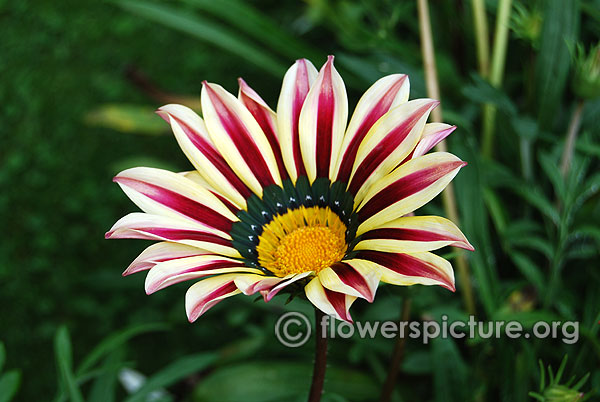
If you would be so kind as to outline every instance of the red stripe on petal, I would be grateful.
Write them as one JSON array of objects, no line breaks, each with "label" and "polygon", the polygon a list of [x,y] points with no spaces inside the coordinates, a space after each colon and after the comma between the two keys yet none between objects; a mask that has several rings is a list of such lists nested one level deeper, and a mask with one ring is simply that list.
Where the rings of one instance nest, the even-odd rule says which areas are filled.
[{"label": "red stripe on petal", "polygon": [[231,231],[232,221],[210,208],[200,203],[171,190],[161,187],[157,185],[126,177],[122,177],[116,176],[114,181],[122,184],[171,209],[183,215],[221,231],[226,232]]},{"label": "red stripe on petal", "polygon": [[294,95],[294,99],[292,111],[292,119],[293,123],[292,130],[292,143],[294,160],[298,176],[306,176],[306,170],[302,158],[299,136],[299,118],[301,110],[307,95],[310,89],[310,83],[306,61],[307,60],[301,59],[297,61],[298,65],[296,76],[296,90]]},{"label": "red stripe on petal", "polygon": [[366,299],[372,303],[374,296],[364,277],[351,266],[345,263],[335,263],[331,268],[336,274],[343,283],[357,290]]},{"label": "red stripe on petal", "polygon": [[205,86],[210,99],[224,129],[228,134],[240,154],[260,184],[263,188],[276,183],[271,174],[267,164],[259,148],[253,139],[247,128],[234,112],[231,111],[216,92],[205,82]]},{"label": "red stripe on petal", "polygon": [[211,292],[206,295],[195,304],[189,315],[190,322],[195,321],[199,316],[218,303],[218,301],[212,304],[205,309],[205,307],[216,299],[220,297],[224,296],[237,290],[236,284],[232,281],[217,288]]},{"label": "red stripe on petal", "polygon": [[369,250],[359,252],[357,258],[369,260],[386,268],[398,274],[413,277],[420,277],[432,279],[443,284],[442,286],[452,291],[456,291],[451,279],[438,270],[436,266],[427,262],[407,254],[397,253],[389,253]]},{"label": "red stripe on petal", "polygon": [[423,190],[437,181],[447,174],[456,169],[465,165],[467,162],[459,161],[444,163],[414,172],[399,179],[380,191],[377,195],[372,198],[360,209],[359,214],[360,219],[364,221],[377,213],[399,201]]},{"label": "red stripe on petal", "polygon": [[383,228],[370,231],[361,236],[361,240],[374,239],[390,239],[406,241],[431,242],[436,241],[451,241],[462,242],[463,240],[459,238],[453,237],[448,234],[444,234],[440,233],[423,230],[406,228]]},{"label": "red stripe on petal", "polygon": [[327,299],[330,303],[338,315],[344,320],[348,321],[352,321],[350,315],[346,309],[346,294],[333,291],[323,288]]},{"label": "red stripe on petal", "polygon": [[232,186],[245,198],[249,197],[252,193],[250,190],[234,172],[216,148],[205,138],[196,132],[181,120],[172,115],[171,116],[177,123],[179,125],[195,147],[215,166]]},{"label": "red stripe on petal", "polygon": [[345,182],[349,180],[359,147],[362,141],[370,129],[381,116],[388,112],[395,98],[407,77],[405,74],[397,80],[379,100],[369,112],[360,125],[345,152],[343,157],[338,176],[338,180]]},{"label": "red stripe on petal", "polygon": [[366,157],[359,165],[353,178],[349,186],[349,191],[353,194],[357,194],[360,188],[365,182],[377,169],[383,162],[406,138],[422,116],[431,108],[431,104],[427,104],[419,109],[386,135],[380,142]]},{"label": "red stripe on petal", "polygon": [[317,177],[328,177],[332,150],[333,130],[333,124],[335,109],[335,102],[332,78],[332,70],[333,56],[329,56],[325,68],[318,101],[318,112],[316,132],[316,145]]},{"label": "red stripe on petal", "polygon": [[[284,165],[279,142],[278,141],[273,119],[268,110],[262,105],[256,101],[253,97],[255,97],[263,101],[258,94],[250,87],[245,82],[241,77],[238,81],[241,89],[240,94],[240,99],[253,116],[263,131],[273,151],[281,178],[284,180],[288,178],[287,172]],[[248,96],[249,92],[253,96]]]},{"label": "red stripe on petal", "polygon": [[134,230],[143,232],[157,236],[172,241],[178,241],[187,240],[211,243],[229,247],[232,247],[232,243],[228,240],[211,233],[208,233],[191,230],[166,228],[156,228],[151,227],[147,228],[131,228]]}]

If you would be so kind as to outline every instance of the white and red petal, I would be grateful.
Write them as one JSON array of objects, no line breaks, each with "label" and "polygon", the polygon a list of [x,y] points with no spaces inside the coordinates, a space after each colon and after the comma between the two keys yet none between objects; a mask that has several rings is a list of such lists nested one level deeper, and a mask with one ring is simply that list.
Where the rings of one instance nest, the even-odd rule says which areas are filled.
[{"label": "white and red petal", "polygon": [[327,61],[319,73],[306,98],[300,114],[299,127],[300,146],[303,160],[307,175],[311,183],[318,177],[332,178],[340,151],[348,117],[348,101],[345,86],[341,77],[333,65],[333,56],[329,56]]},{"label": "white and red petal", "polygon": [[242,78],[238,78],[239,88],[238,98],[251,113],[263,131],[270,145],[275,157],[281,178],[285,180],[288,176],[284,165],[277,133],[277,115],[267,104]]},{"label": "white and red petal", "polygon": [[238,288],[246,295],[251,295],[257,292],[264,292],[269,290],[283,281],[284,281],[295,275],[291,274],[285,277],[267,276],[263,274],[255,274],[253,275],[244,275],[236,278],[235,283]]},{"label": "white and red petal", "polygon": [[390,110],[404,103],[408,100],[410,86],[408,76],[404,74],[394,74],[382,78],[375,82],[364,94],[359,101],[353,114],[350,121],[344,137],[341,149],[340,157],[337,162],[334,176],[337,180],[348,183],[356,157],[358,149],[364,138],[373,125],[384,115]]},{"label": "white and red petal", "polygon": [[224,274],[203,279],[190,287],[186,294],[186,311],[189,321],[193,322],[212,307],[224,299],[241,293],[234,283],[235,278],[239,276],[235,274]]},{"label": "white and red petal", "polygon": [[291,180],[295,183],[298,177],[306,174],[300,147],[299,127],[299,119],[303,104],[310,89],[318,74],[316,69],[311,62],[306,59],[299,59],[288,70],[284,77],[281,91],[277,107],[277,122],[278,134],[283,160]]},{"label": "white and red petal", "polygon": [[436,146],[440,142],[450,135],[457,127],[443,123],[439,123],[435,122],[426,124],[421,137],[417,145],[409,157],[411,159],[424,155]]},{"label": "white and red petal", "polygon": [[320,271],[318,276],[321,283],[325,288],[333,291],[363,298],[370,302],[374,300],[375,295],[380,279],[381,275],[375,264],[369,261],[361,260],[348,260],[335,264],[330,267]]},{"label": "white and red petal", "polygon": [[146,212],[154,214],[187,219],[204,225],[209,231],[227,234],[231,229],[232,223],[239,220],[214,194],[181,175],[166,170],[151,168],[132,168],[119,173],[114,179],[133,202]]},{"label": "white and red petal", "polygon": [[174,284],[193,279],[196,279],[210,275],[234,273],[250,273],[254,274],[262,272],[260,270],[248,267],[241,261],[214,255],[203,255],[180,258],[159,263],[150,269],[146,277],[145,286],[146,293],[150,294]]},{"label": "white and red petal", "polygon": [[136,239],[157,240],[175,242],[199,248],[209,252],[235,258],[241,258],[240,254],[233,246],[229,235],[220,236],[207,230],[204,226],[193,222],[193,221],[144,213],[130,213],[116,222],[105,236],[108,239],[120,239],[125,238]]},{"label": "white and red petal", "polygon": [[229,198],[224,195],[218,190],[213,187],[212,184],[208,183],[204,177],[196,170],[191,171],[181,172],[179,174],[183,176],[192,181],[198,185],[206,189],[218,198],[233,214],[237,214],[241,210],[247,207],[239,207]]},{"label": "white and red petal", "polygon": [[181,105],[169,104],[158,109],[158,114],[171,125],[175,137],[184,153],[200,174],[211,186],[216,192],[230,200],[239,208],[245,207],[246,203],[245,199],[251,195],[251,191],[236,174],[213,144],[203,120],[193,110]]},{"label": "white and red petal", "polygon": [[313,271],[308,271],[302,273],[291,275],[286,276],[284,281],[281,282],[270,289],[266,289],[261,291],[265,302],[268,302],[282,290],[286,287],[292,284],[313,274]]},{"label": "white and red petal", "polygon": [[359,243],[355,246],[354,250],[371,250],[387,252],[421,252],[435,250],[447,246],[458,247],[473,251],[474,249],[465,236],[455,224],[448,219],[436,216],[413,216],[411,217],[402,217],[382,225],[361,235]]},{"label": "white and red petal", "polygon": [[260,126],[250,112],[237,98],[218,85],[204,82],[201,95],[202,110],[211,139],[232,169],[253,192],[262,197],[263,188],[275,184],[281,185],[281,179],[273,150]]},{"label": "white and red petal", "polygon": [[318,277],[314,277],[305,287],[305,292],[307,297],[312,304],[326,314],[331,315],[341,320],[352,322],[352,319],[349,312],[350,305],[358,298],[344,293],[337,292],[324,288]]},{"label": "white and red petal", "polygon": [[361,223],[357,231],[357,236],[374,229],[386,223],[412,212],[427,203],[443,190],[466,163],[450,153],[439,152],[426,155],[413,159],[402,165],[382,179],[372,185],[357,210]]},{"label": "white and red petal", "polygon": [[453,270],[451,264],[443,258],[429,252],[417,253],[390,253],[368,250],[358,251],[356,258],[370,261],[378,265],[381,275],[381,281],[387,283],[404,286],[416,284],[431,285],[439,285],[455,292],[455,282]]},{"label": "white and red petal", "polygon": [[158,263],[180,258],[200,255],[211,254],[207,251],[196,247],[170,242],[163,241],[158,243],[153,244],[145,249],[129,266],[123,273],[124,276],[150,269]]},{"label": "white and red petal", "polygon": [[358,148],[348,188],[349,192],[355,195],[355,202],[361,202],[371,185],[389,173],[398,165],[398,161],[404,160],[418,143],[430,112],[440,102],[430,99],[417,99],[403,104],[390,111],[377,122],[367,134]]}]

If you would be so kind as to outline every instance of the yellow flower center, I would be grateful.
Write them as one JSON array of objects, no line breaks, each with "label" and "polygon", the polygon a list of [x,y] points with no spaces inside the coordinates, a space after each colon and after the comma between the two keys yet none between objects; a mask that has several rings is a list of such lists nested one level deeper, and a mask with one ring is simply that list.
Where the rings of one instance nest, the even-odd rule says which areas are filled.
[{"label": "yellow flower center", "polygon": [[257,248],[259,264],[277,276],[283,277],[289,274],[311,271],[318,272],[342,260],[347,249],[345,238],[346,227],[335,213],[328,208],[316,207],[301,207],[283,214],[275,216],[273,220],[265,226],[263,232],[259,238],[259,244]]}]

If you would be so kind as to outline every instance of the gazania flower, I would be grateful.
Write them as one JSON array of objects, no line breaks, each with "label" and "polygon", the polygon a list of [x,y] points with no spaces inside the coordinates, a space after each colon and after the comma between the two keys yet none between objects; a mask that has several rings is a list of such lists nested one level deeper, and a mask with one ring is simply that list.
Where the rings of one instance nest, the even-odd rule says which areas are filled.
[{"label": "gazania flower", "polygon": [[349,307],[358,297],[372,302],[380,281],[397,285],[440,285],[454,292],[454,275],[450,263],[430,251],[451,245],[473,250],[471,245],[452,221],[436,216],[406,216],[438,195],[466,163],[449,153],[426,153],[456,128],[445,124],[425,122],[438,101],[427,99],[408,100],[409,82],[407,75],[397,74],[381,78],[362,96],[348,124],[348,102],[344,84],[330,57],[319,73],[308,60],[298,60],[285,74],[276,113],[241,79],[237,98],[218,85],[204,82],[201,95],[203,118],[182,105],[166,105],[157,113],[171,125],[175,137],[196,170],[180,173],[151,168],[133,168],[116,175],[115,180],[144,213],[132,213],[119,220],[105,237],[161,240],[148,248],[124,271],[124,276],[148,269],[145,286],[148,294],[185,280],[198,280],[186,293],[187,316],[192,322],[221,300],[240,293],[248,295],[260,293],[267,302],[284,289],[301,289],[317,308],[340,319],[350,320]]}]

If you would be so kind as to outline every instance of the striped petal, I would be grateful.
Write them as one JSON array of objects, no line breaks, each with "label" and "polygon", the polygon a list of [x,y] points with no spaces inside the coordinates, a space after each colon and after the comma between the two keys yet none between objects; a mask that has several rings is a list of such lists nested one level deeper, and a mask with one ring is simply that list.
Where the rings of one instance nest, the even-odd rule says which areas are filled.
[{"label": "striped petal", "polygon": [[412,159],[424,155],[453,132],[456,128],[456,126],[452,126],[447,124],[434,122],[426,124],[421,137],[410,158]]},{"label": "striped petal", "polygon": [[417,253],[388,253],[377,251],[365,250],[358,253],[356,258],[367,260],[372,262],[378,265],[381,275],[381,281],[392,284],[405,286],[417,284],[430,285],[439,285],[455,292],[455,284],[454,275],[451,264],[443,258],[429,252]]},{"label": "striped petal", "polygon": [[235,283],[238,288],[246,295],[251,295],[257,292],[262,292],[267,291],[273,288],[273,287],[295,275],[296,274],[291,274],[285,277],[266,276],[263,274],[258,274],[254,275],[245,275],[235,279]]},{"label": "striped petal", "polygon": [[390,110],[404,103],[408,100],[410,86],[408,76],[404,74],[394,74],[382,78],[375,82],[365,93],[359,101],[353,114],[343,139],[340,157],[337,163],[334,175],[338,180],[348,184],[359,146],[373,125],[385,114]]},{"label": "striped petal", "polygon": [[233,214],[237,214],[241,209],[245,209],[247,207],[239,207],[229,198],[223,195],[210,184],[206,180],[198,171],[194,170],[192,171],[182,172],[178,173],[183,176],[192,181],[201,187],[207,190],[218,198]]},{"label": "striped petal", "polygon": [[348,260],[336,264],[319,272],[319,279],[322,285],[326,288],[333,291],[357,297],[363,298],[370,302],[374,300],[375,295],[380,279],[381,275],[375,264],[369,261],[361,260]]},{"label": "striped petal", "polygon": [[266,103],[242,78],[238,78],[239,88],[238,98],[247,109],[248,109],[259,125],[264,133],[273,151],[281,178],[284,179],[288,178],[282,158],[281,149],[277,135],[277,115]]},{"label": "striped petal", "polygon": [[184,281],[199,278],[210,275],[230,273],[260,273],[261,271],[257,269],[247,267],[241,262],[237,260],[211,255],[203,255],[177,259],[159,263],[152,267],[146,276],[145,287],[146,293],[150,294],[169,286]]},{"label": "striped petal", "polygon": [[409,161],[373,185],[368,192],[358,210],[359,217],[363,223],[358,227],[357,236],[365,233],[415,210],[428,202],[442,191],[466,163],[451,154],[443,152],[439,152],[422,156]]},{"label": "striped petal", "polygon": [[186,311],[189,321],[193,322],[212,307],[224,299],[237,294],[241,293],[237,288],[234,281],[238,274],[225,274],[211,277],[201,280],[189,288],[186,294]]},{"label": "striped petal", "polygon": [[187,157],[200,174],[218,193],[234,202],[237,207],[242,208],[246,205],[245,199],[251,195],[251,191],[239,178],[213,144],[210,138],[204,122],[195,112],[185,106],[170,104],[160,108],[158,114],[170,124],[177,141]]},{"label": "striped petal", "polygon": [[399,161],[404,160],[414,148],[419,140],[430,112],[440,102],[429,99],[419,99],[405,103],[392,110],[382,117],[377,123],[367,134],[358,149],[348,189],[355,197],[355,202],[360,202],[363,198],[371,185],[389,173],[397,166]]},{"label": "striped petal", "polygon": [[305,100],[310,88],[317,76],[318,72],[311,62],[305,59],[298,59],[285,74],[277,107],[277,122],[279,141],[281,145],[282,156],[288,173],[294,184],[298,177],[306,174],[300,147],[300,140],[298,128],[300,113]]},{"label": "striped petal", "polygon": [[161,169],[149,168],[132,168],[119,173],[114,179],[133,202],[146,212],[154,214],[177,218],[183,218],[203,224],[208,230],[218,234],[227,234],[231,229],[232,222],[239,220],[218,198],[207,190],[181,175]]},{"label": "striped petal", "polygon": [[436,216],[414,216],[410,217],[402,217],[382,225],[377,228],[363,234],[359,243],[355,246],[354,250],[373,250],[387,252],[421,252],[435,250],[447,246],[454,246],[473,251],[474,249],[465,236],[455,224],[448,219]]},{"label": "striped petal", "polygon": [[233,170],[252,191],[261,197],[263,187],[275,184],[281,185],[281,179],[278,172],[277,163],[271,146],[260,126],[245,106],[235,97],[218,85],[204,82],[201,96],[202,110],[211,139]]},{"label": "striped petal", "polygon": [[318,177],[328,177],[332,179],[347,122],[348,112],[348,104],[345,86],[341,77],[333,65],[333,56],[329,56],[328,60],[322,68],[307,96],[300,114],[299,127],[300,144],[304,165],[311,183]]},{"label": "striped petal", "polygon": [[135,259],[123,273],[123,276],[125,276],[150,269],[158,263],[186,257],[208,254],[207,251],[199,248],[171,242],[159,242],[148,247]]},{"label": "striped petal", "polygon": [[205,250],[214,253],[236,258],[241,258],[240,254],[233,246],[229,235],[223,237],[207,231],[205,227],[192,221],[181,219],[143,213],[131,213],[117,221],[105,236],[108,239],[118,239],[127,238],[168,241],[191,246]]},{"label": "striped petal", "polygon": [[305,287],[305,292],[307,297],[311,303],[327,315],[331,315],[341,320],[352,322],[352,319],[349,312],[350,307],[357,297],[327,289],[323,287],[318,277],[314,277]]}]

